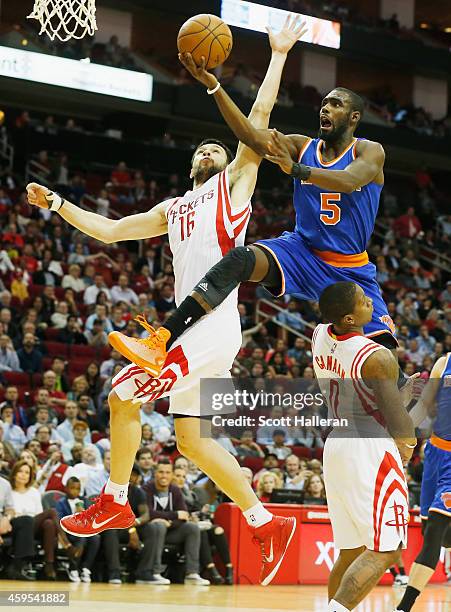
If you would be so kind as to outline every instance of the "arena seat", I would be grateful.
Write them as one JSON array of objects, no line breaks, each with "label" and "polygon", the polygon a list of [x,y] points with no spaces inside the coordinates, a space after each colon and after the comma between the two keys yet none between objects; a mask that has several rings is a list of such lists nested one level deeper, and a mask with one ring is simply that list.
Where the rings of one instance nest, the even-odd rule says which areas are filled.
[{"label": "arena seat", "polygon": [[49,357],[53,357],[58,355],[63,357],[68,358],[69,356],[70,345],[65,344],[60,342],[47,341],[43,343],[47,350]]},{"label": "arena seat", "polygon": [[313,454],[314,458],[319,460],[322,461],[324,448],[317,448],[315,449]]},{"label": "arena seat", "polygon": [[61,330],[57,328],[47,327],[45,330],[44,335],[45,339],[53,342],[57,342],[58,340],[59,334]]},{"label": "arena seat", "polygon": [[305,447],[297,446],[293,446],[292,449],[293,454],[294,454],[300,458],[304,458],[311,459],[313,456],[312,449]]},{"label": "arena seat", "polygon": [[32,376],[26,372],[4,371],[2,373],[8,385],[25,386],[30,386],[32,381]]},{"label": "arena seat", "polygon": [[91,346],[85,345],[71,345],[69,351],[71,358],[78,357],[87,359],[91,360],[95,360],[98,355],[98,349]]},{"label": "arena seat", "polygon": [[257,457],[245,457],[242,463],[242,466],[251,469],[254,474],[256,473],[263,468],[263,458]]}]

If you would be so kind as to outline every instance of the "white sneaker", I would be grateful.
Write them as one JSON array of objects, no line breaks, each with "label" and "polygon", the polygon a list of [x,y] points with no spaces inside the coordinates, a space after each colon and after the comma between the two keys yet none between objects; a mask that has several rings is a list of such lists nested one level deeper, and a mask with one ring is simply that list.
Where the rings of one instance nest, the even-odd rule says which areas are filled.
[{"label": "white sneaker", "polygon": [[71,582],[78,583],[80,582],[80,577],[78,571],[79,570],[71,570],[68,572],[69,578],[69,579]]},{"label": "white sneaker", "polygon": [[409,577],[405,575],[397,575],[395,579],[394,580],[394,586],[407,586],[409,581]]},{"label": "white sneaker", "polygon": [[82,568],[81,573],[81,581],[85,583],[91,583],[91,571],[87,568]]},{"label": "white sneaker", "polygon": [[165,578],[159,574],[155,574],[146,579],[138,578],[135,581],[136,584],[163,585],[170,585],[171,583],[169,579]]},{"label": "white sneaker", "polygon": [[200,586],[209,586],[211,582],[207,580],[202,578],[199,574],[195,573],[191,573],[191,574],[185,576],[184,583],[184,584],[188,584]]}]

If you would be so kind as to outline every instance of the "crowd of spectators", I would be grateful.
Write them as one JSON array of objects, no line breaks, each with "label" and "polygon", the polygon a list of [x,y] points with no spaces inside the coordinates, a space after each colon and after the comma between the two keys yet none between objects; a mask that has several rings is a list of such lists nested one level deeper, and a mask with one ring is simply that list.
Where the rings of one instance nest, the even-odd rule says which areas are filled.
[{"label": "crowd of spectators", "polygon": [[[115,329],[140,338],[145,334],[133,317],[142,311],[153,325],[161,325],[174,307],[174,277],[171,262],[161,256],[168,251],[162,238],[146,241],[139,252],[135,245],[101,245],[67,225],[60,216],[27,205],[22,178],[5,171],[0,178],[1,234],[0,279],[0,551],[4,554],[12,548],[15,563],[7,565],[8,576],[30,580],[29,560],[35,558],[33,539],[41,543],[42,574],[48,579],[56,578],[62,553],[70,580],[89,582],[91,578],[119,582],[123,579],[122,547],[127,547],[131,580],[153,584],[176,580],[197,584],[232,582],[233,571],[223,530],[214,521],[214,510],[225,497],[206,476],[177,453],[167,399],[141,406],[142,442],[131,479],[131,502],[139,521],[130,532],[107,531],[102,537],[79,541],[61,532],[57,518],[86,505],[99,494],[108,477],[110,456],[108,396],[113,378],[124,365],[121,355],[108,347],[107,334]],[[433,258],[434,249],[450,252],[451,216],[441,213],[443,196],[427,168],[421,168],[409,184],[413,195],[407,206],[404,200],[405,185],[398,189],[388,181],[380,217],[384,234],[374,236],[369,249],[391,316],[399,331],[399,362],[407,376],[419,371],[426,380],[436,359],[451,349],[451,281],[448,271]],[[288,295],[279,303],[286,308],[275,319],[303,336],[282,329],[271,320],[254,324],[255,301],[260,297],[271,298],[263,288],[244,288],[239,308],[244,344],[234,363],[234,375],[251,380],[257,390],[272,384],[282,391],[292,378],[302,378],[314,385],[310,344],[311,326],[320,321],[317,303],[302,302]],[[313,428],[268,428],[264,426],[231,439],[218,432],[218,441],[240,460],[244,472],[263,501],[269,501],[275,489],[303,491],[304,503],[326,504],[321,461],[324,435]],[[131,213],[185,190],[186,182],[176,173],[158,180],[119,161],[96,196],[99,213],[111,214],[122,206]],[[268,192],[257,189],[253,201],[254,212],[248,231],[248,242],[292,228],[294,219],[288,183],[281,174],[281,183]],[[61,191],[79,204],[90,188],[81,175],[72,174],[70,158],[39,153],[38,160]],[[178,564],[161,556],[168,544],[185,554],[185,576],[176,575]],[[422,457],[417,455],[409,473],[412,484],[418,483]],[[284,410],[275,405],[270,416],[280,419]],[[170,496],[172,508],[155,500]],[[225,570],[218,573],[215,550]]]}]

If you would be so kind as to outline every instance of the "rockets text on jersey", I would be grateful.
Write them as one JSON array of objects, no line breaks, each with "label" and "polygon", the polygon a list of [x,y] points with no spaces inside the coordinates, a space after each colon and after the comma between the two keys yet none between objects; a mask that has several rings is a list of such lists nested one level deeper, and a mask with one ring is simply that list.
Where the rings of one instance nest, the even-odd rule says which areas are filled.
[{"label": "rockets text on jersey", "polygon": [[[227,169],[212,177],[198,188],[170,201],[166,211],[168,226],[169,243],[173,256],[173,263],[175,279],[175,296],[177,305],[191,293],[192,289],[208,271],[215,264],[232,248],[244,245],[245,235],[251,212],[250,199],[241,206],[232,208]],[[236,291],[223,304],[236,303]]]}]

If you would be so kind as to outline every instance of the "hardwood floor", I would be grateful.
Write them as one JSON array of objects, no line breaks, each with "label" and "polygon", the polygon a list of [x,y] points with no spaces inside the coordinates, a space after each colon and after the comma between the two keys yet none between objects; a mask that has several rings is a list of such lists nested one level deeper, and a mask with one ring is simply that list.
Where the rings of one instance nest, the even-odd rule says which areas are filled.
[{"label": "hardwood floor", "polygon": [[[70,603],[69,612],[236,612],[267,612],[276,610],[290,612],[327,612],[327,600],[325,587],[313,586],[283,586],[267,587],[247,586],[221,587],[196,587],[179,585],[163,586],[150,586],[129,584],[115,585],[96,583],[89,585],[60,582],[56,583],[37,582],[32,583],[5,581],[0,582],[0,592],[12,590],[37,592],[45,590],[60,591],[69,591]],[[430,586],[421,597],[415,607],[413,612],[451,612],[451,588],[445,586]],[[379,587],[357,608],[357,612],[392,612],[393,606],[402,597],[402,592],[388,587]],[[42,606],[35,606],[35,610],[47,610]],[[13,609],[26,610],[22,605]]]}]

